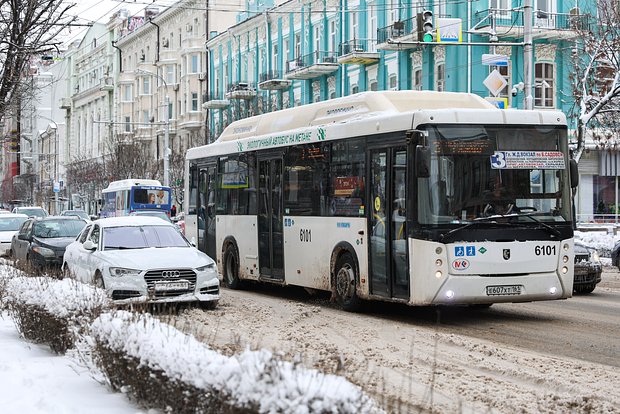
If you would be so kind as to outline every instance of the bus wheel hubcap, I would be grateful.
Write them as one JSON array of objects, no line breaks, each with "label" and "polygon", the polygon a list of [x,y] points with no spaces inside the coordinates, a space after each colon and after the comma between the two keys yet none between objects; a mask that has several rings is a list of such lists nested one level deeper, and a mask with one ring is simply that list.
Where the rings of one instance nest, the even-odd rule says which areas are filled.
[{"label": "bus wheel hubcap", "polygon": [[355,276],[352,268],[349,264],[345,264],[339,271],[336,277],[336,286],[337,294],[345,301],[349,299],[353,296],[353,291],[355,288]]}]

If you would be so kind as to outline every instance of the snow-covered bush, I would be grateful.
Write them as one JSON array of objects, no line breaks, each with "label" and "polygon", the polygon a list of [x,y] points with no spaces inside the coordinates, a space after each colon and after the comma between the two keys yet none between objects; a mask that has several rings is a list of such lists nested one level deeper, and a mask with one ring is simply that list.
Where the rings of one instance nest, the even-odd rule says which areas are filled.
[{"label": "snow-covered bush", "polygon": [[262,413],[271,412],[294,413],[366,413],[381,412],[372,399],[359,388],[342,377],[326,374],[281,360],[265,350],[251,351],[247,350],[238,356],[226,357],[210,349],[206,345],[147,314],[137,314],[124,311],[101,314],[92,324],[91,333],[95,341],[98,361],[113,387],[123,390],[148,407],[181,413]]},{"label": "snow-covered bush", "polygon": [[5,296],[4,301],[18,329],[25,338],[35,342],[48,344],[54,352],[64,354],[66,350],[72,347],[78,335],[86,331],[91,321],[111,304],[103,290],[69,279],[60,280],[48,277],[33,277],[17,276],[4,279]]}]

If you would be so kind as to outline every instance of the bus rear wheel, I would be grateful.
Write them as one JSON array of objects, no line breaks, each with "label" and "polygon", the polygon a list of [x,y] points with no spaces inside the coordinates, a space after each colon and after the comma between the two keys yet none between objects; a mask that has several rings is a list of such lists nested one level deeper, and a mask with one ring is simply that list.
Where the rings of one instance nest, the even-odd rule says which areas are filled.
[{"label": "bus rear wheel", "polygon": [[237,250],[234,244],[229,244],[225,250],[224,259],[224,281],[229,288],[234,289],[239,289],[241,284],[239,277],[239,260]]},{"label": "bus rear wheel", "polygon": [[361,306],[361,300],[357,295],[356,287],[358,278],[355,261],[350,253],[346,252],[340,256],[336,262],[334,283],[335,287],[336,300],[345,311],[357,311]]}]

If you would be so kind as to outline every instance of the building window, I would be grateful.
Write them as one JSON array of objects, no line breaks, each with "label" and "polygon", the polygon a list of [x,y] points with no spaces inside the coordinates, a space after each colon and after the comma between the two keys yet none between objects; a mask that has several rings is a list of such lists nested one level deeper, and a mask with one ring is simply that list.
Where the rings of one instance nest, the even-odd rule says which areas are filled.
[{"label": "building window", "polygon": [[314,28],[314,51],[317,52],[321,50],[320,41],[320,33],[321,29],[320,25],[317,24]]},{"label": "building window", "polygon": [[124,131],[127,132],[131,132],[131,117],[129,116],[125,116],[124,119]]},{"label": "building window", "polygon": [[123,90],[122,97],[123,102],[129,102],[133,101],[132,86],[133,85],[123,85],[122,90]]},{"label": "building window", "polygon": [[554,88],[554,65],[551,63],[535,63],[535,95],[534,106],[542,108],[554,108],[554,95],[555,97]]},{"label": "building window", "polygon": [[377,91],[378,89],[378,84],[376,80],[371,80],[370,83],[370,91]]},{"label": "building window", "polygon": [[191,95],[191,110],[194,111],[198,111],[198,93],[194,92],[192,92]]},{"label": "building window", "polygon": [[336,45],[337,41],[336,32],[336,22],[337,21],[333,20],[329,22],[329,51],[336,51]]},{"label": "building window", "polygon": [[176,83],[175,78],[175,65],[166,65],[164,71],[164,78],[167,84],[171,84]]},{"label": "building window", "polygon": [[435,90],[440,92],[444,91],[445,85],[445,63],[443,62],[439,62],[435,67]]},{"label": "building window", "polygon": [[142,95],[150,95],[151,93],[150,83],[150,79],[148,76],[144,76],[143,78],[142,76]]},{"label": "building window", "polygon": [[393,75],[390,75],[388,80],[389,84],[389,89],[392,90],[398,90],[397,79],[397,78],[396,74],[391,74]]},{"label": "building window", "polygon": [[295,34],[295,57],[300,58],[301,58],[301,35],[299,34]]},{"label": "building window", "polygon": [[422,68],[418,67],[413,70],[412,84],[411,87],[412,90],[422,90]]},{"label": "building window", "polygon": [[279,49],[278,44],[274,44],[272,50],[272,60],[273,58],[272,65],[272,70],[277,72],[279,68],[279,58],[278,60]]},{"label": "building window", "polygon": [[200,64],[199,55],[195,54],[190,56],[190,63],[189,68],[190,66],[190,72],[188,73],[199,73],[200,71]]},{"label": "building window", "polygon": [[359,92],[359,86],[356,84],[351,87],[351,94],[355,94]]},{"label": "building window", "polygon": [[[148,124],[151,123],[150,114],[148,110],[143,110],[142,113],[142,120],[143,124]],[[143,125],[145,126],[147,125]]]},{"label": "building window", "polygon": [[510,0],[489,0],[489,8],[496,11],[496,16],[500,18],[510,18],[510,12],[511,4]]}]

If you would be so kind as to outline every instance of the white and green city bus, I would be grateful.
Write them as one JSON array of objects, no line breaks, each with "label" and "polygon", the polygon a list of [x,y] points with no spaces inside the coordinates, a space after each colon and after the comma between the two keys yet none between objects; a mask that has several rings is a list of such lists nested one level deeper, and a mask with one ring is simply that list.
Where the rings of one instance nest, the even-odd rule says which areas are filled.
[{"label": "white and green city bus", "polygon": [[225,283],[232,289],[249,280],[328,291],[346,310],[355,310],[363,299],[402,302],[411,305],[487,305],[500,302],[520,302],[569,298],[573,289],[573,233],[572,188],[578,183],[576,165],[569,156],[565,115],[555,111],[500,110],[474,94],[416,91],[367,92],[238,120],[227,127],[215,143],[188,150],[186,158],[186,235],[197,243],[198,248],[216,259]]}]

